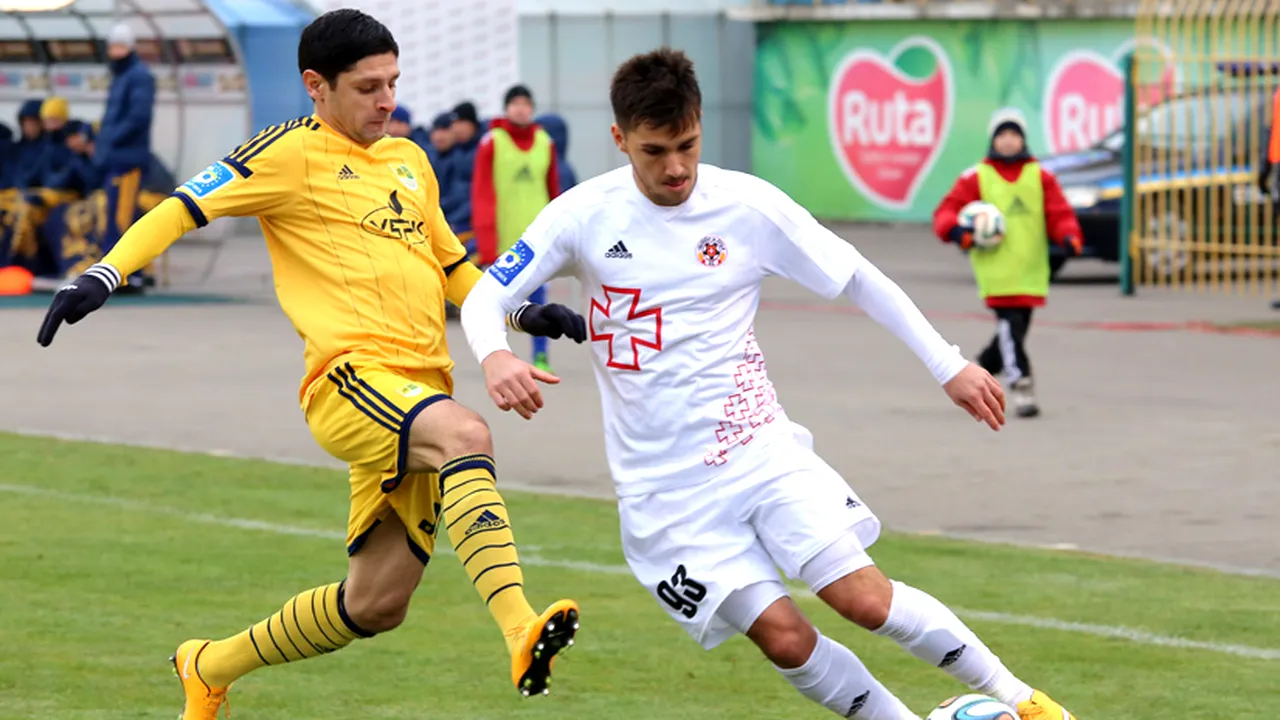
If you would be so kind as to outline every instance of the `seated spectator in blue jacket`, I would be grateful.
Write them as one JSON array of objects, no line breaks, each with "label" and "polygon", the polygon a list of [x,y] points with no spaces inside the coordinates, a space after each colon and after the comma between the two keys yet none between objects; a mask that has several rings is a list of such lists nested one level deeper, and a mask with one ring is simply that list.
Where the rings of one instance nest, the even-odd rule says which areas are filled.
[{"label": "seated spectator in blue jacket", "polygon": [[[454,232],[465,245],[473,240],[471,204],[471,190],[475,158],[482,137],[477,110],[472,102],[463,102],[455,107],[451,113],[450,132],[454,138],[448,159],[450,184],[447,197],[442,195],[441,206],[447,220]],[[474,245],[466,245],[470,250]]]},{"label": "seated spectator in blue jacket", "polygon": [[440,113],[433,120],[431,128],[423,146],[434,171],[440,181],[442,198],[446,195],[445,184],[445,179],[448,175],[448,168],[444,166],[449,162],[449,156],[454,144],[452,132],[450,128],[453,122],[452,113]]},{"label": "seated spectator in blue jacket", "polygon": [[69,118],[69,107],[65,98],[55,96],[46,99],[41,105],[40,116],[43,128],[43,149],[37,160],[36,165],[26,173],[26,189],[46,187],[45,182],[49,174],[61,172],[70,158],[72,152],[66,143]]},{"label": "seated spectator in blue jacket", "polygon": [[540,125],[548,134],[552,140],[557,154],[557,170],[559,181],[559,192],[563,193],[578,184],[576,173],[567,157],[568,135],[567,125],[562,117],[552,112],[535,117],[535,124]]},{"label": "seated spectator in blue jacket", "polygon": [[73,199],[86,197],[101,186],[101,176],[92,161],[93,133],[90,125],[78,120],[70,120],[63,131],[67,152],[66,160],[61,167],[47,167],[41,187],[48,191],[60,194],[53,197],[60,199]]},{"label": "seated spectator in blue jacket", "polygon": [[30,99],[23,103],[18,114],[19,125],[21,136],[17,142],[13,144],[5,158],[3,174],[3,187],[24,189],[30,186],[33,175],[32,168],[38,167],[39,159],[44,150],[43,136],[44,132],[40,116],[42,99]]},{"label": "seated spectator in blue jacket", "polygon": [[403,105],[398,105],[391,113],[387,126],[387,134],[392,137],[397,138],[408,138],[412,132],[411,120],[412,116],[410,110]]},{"label": "seated spectator in blue jacket", "polygon": [[[136,52],[133,32],[127,24],[120,23],[112,27],[107,36],[109,67],[113,77],[95,144],[94,162],[103,176],[103,186],[107,193],[106,229],[101,240],[102,254],[108,253],[132,223],[137,212],[138,194],[144,182],[144,174],[151,161],[151,131],[154,115],[155,93],[155,78]],[[146,279],[140,273],[127,281],[131,285],[141,285]]]}]

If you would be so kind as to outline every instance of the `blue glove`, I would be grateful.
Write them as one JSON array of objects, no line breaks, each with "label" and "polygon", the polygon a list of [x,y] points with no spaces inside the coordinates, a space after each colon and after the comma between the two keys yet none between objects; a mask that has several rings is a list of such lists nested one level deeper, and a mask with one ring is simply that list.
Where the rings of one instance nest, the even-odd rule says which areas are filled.
[{"label": "blue glove", "polygon": [[43,321],[38,334],[39,345],[46,347],[50,345],[59,327],[64,320],[69,324],[75,324],[105,304],[113,291],[119,286],[121,279],[119,272],[112,266],[99,263],[92,266],[83,274],[71,283],[63,287],[56,293]]},{"label": "blue glove", "polygon": [[542,305],[526,302],[507,316],[507,323],[513,329],[531,335],[556,339],[565,336],[580,344],[585,341],[587,336],[585,319],[565,306],[558,304],[550,304]]}]

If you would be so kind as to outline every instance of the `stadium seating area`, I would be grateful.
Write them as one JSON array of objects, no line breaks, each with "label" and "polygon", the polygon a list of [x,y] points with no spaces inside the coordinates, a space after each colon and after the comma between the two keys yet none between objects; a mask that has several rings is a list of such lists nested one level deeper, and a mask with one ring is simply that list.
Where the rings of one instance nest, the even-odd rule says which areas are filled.
[{"label": "stadium seating area", "polygon": [[[18,132],[0,123],[0,268],[21,268],[18,272],[5,273],[5,278],[19,278],[15,283],[0,282],[0,294],[20,294],[28,289],[22,284],[38,277],[61,279],[78,273],[102,257],[100,239],[106,224],[106,193],[101,172],[92,161],[97,123],[69,117],[67,100],[56,97],[26,101],[17,115]],[[153,154],[149,171],[145,173],[134,212],[134,220],[162,200],[176,184],[171,173]]]}]

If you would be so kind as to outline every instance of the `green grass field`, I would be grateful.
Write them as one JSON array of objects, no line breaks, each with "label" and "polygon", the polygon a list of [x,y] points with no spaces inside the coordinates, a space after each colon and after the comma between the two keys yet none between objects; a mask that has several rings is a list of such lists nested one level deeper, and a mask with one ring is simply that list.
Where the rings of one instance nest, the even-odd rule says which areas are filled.
[{"label": "green grass field", "polygon": [[[180,690],[165,659],[183,638],[231,634],[274,611],[295,592],[343,577],[346,476],[326,469],[0,435],[0,719],[173,718],[180,707]],[[403,628],[318,660],[252,673],[231,692],[236,719],[463,718],[712,719],[832,717],[795,693],[742,638],[705,653],[672,622],[623,568],[614,507],[608,502],[506,492],[526,566],[526,584],[536,605],[570,595],[584,608],[578,644],[559,662],[551,696],[524,700],[510,686],[503,643],[453,555],[435,557]],[[890,575],[928,590],[957,609],[1017,673],[1064,701],[1084,720],[1217,720],[1274,717],[1280,693],[1280,581],[1108,558],[890,534],[872,549]],[[940,671],[923,665],[889,642],[848,625],[811,597],[799,599],[826,633],[853,648],[883,681],[921,714],[961,688]]]}]

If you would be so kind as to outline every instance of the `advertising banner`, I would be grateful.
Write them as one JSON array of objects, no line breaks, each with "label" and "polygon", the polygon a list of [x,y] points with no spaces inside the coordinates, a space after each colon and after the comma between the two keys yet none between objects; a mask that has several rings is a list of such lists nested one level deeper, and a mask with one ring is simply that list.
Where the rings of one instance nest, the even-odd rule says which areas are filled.
[{"label": "advertising banner", "polygon": [[[785,190],[817,216],[830,219],[885,221],[924,221],[961,172],[985,156],[991,117],[1002,108],[1018,108],[1027,120],[1030,148],[1039,156],[1086,149],[1120,127],[1123,117],[1123,60],[1133,49],[1133,20],[1122,20],[789,22],[758,25],[752,141],[752,171]],[[1154,102],[1176,88],[1180,79],[1171,64],[1144,74],[1141,100]]]}]

